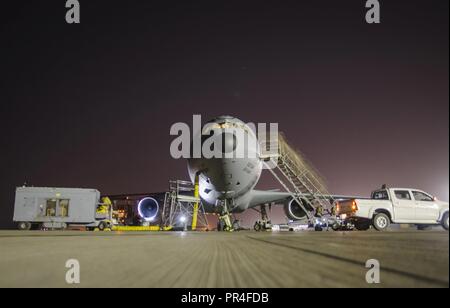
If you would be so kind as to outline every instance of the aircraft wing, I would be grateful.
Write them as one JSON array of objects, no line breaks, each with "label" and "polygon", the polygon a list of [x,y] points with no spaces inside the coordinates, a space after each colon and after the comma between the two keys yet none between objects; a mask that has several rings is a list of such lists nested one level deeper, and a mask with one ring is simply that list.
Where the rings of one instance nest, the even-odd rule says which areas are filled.
[{"label": "aircraft wing", "polygon": [[[277,202],[281,203],[292,199],[292,194],[288,192],[283,192],[275,190],[262,191],[260,190],[253,190],[251,193],[251,199],[249,205],[249,209],[260,205],[272,203],[277,203]],[[354,196],[342,195],[329,195],[325,197],[327,197],[331,200],[337,200],[362,199],[370,199],[365,197]],[[308,197],[309,199],[310,195],[303,195],[303,197]]]},{"label": "aircraft wing", "polygon": [[292,198],[292,194],[287,192],[273,191],[269,191],[253,190],[251,193],[251,199],[249,204],[249,208],[252,208],[257,206],[260,205],[271,203],[283,202],[288,200]]}]

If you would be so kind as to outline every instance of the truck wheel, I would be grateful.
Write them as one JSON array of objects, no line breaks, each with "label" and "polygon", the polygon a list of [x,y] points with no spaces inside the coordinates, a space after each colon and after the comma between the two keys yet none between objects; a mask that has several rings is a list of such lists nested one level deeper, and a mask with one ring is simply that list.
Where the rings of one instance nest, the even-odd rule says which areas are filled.
[{"label": "truck wheel", "polygon": [[361,231],[365,231],[369,230],[371,226],[371,222],[369,221],[358,221],[360,222],[356,222],[355,225],[356,230]]},{"label": "truck wheel", "polygon": [[442,224],[443,228],[448,231],[449,229],[449,214],[448,212],[443,215]]},{"label": "truck wheel", "polygon": [[374,228],[378,231],[385,231],[390,225],[390,219],[387,215],[383,213],[378,213],[373,219],[373,224]]},{"label": "truck wheel", "polygon": [[256,232],[262,231],[261,230],[262,228],[261,224],[257,222],[256,224],[255,222],[254,229]]},{"label": "truck wheel", "polygon": [[19,222],[18,225],[18,229],[22,231],[26,231],[30,230],[32,225],[30,224],[32,223],[26,222]]}]

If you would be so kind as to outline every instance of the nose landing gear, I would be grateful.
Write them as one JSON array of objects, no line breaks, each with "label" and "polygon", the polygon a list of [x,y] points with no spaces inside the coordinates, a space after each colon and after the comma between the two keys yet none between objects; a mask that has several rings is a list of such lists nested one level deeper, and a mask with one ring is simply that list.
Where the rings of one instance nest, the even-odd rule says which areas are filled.
[{"label": "nose landing gear", "polygon": [[217,231],[222,231],[233,232],[234,230],[234,223],[232,223],[232,216],[229,211],[228,206],[227,200],[224,200],[223,204],[223,208],[221,216],[219,216],[219,220],[217,228]]},{"label": "nose landing gear", "polygon": [[218,227],[218,231],[224,231],[233,232],[234,230],[233,224],[231,222],[231,214],[227,213],[226,213],[219,217]]}]

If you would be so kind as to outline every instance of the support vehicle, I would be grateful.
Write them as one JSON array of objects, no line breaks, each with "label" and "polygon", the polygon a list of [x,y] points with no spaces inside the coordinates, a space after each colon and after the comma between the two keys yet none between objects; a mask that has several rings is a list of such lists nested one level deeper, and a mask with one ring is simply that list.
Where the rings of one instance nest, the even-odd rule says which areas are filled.
[{"label": "support vehicle", "polygon": [[339,202],[336,206],[337,213],[341,219],[343,227],[348,229],[367,230],[372,226],[379,231],[385,231],[392,223],[397,224],[416,224],[419,230],[424,230],[435,225],[441,225],[447,232],[449,228],[449,203],[441,201],[429,194],[421,190],[406,188],[388,188],[384,186],[382,189],[373,192],[370,199],[352,199]]},{"label": "support vehicle", "polygon": [[32,229],[36,230],[47,229],[65,229],[71,226],[82,226],[89,230],[93,230],[97,228],[101,231],[112,227],[111,218],[111,205],[110,201],[100,197],[100,192],[94,189],[56,188],[34,187],[19,187],[16,191],[14,214],[13,222],[16,222],[19,230],[28,230]]}]

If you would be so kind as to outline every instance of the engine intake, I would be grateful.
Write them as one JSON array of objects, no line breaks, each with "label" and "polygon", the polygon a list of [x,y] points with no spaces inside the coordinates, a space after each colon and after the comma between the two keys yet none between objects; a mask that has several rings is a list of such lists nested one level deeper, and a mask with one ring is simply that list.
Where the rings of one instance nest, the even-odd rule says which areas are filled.
[{"label": "engine intake", "polygon": [[[291,220],[297,221],[300,220],[304,220],[307,218],[307,214],[295,199],[291,199],[288,203],[285,204],[284,208],[286,216]],[[308,210],[312,209],[311,208],[307,201],[302,199],[302,206]]]},{"label": "engine intake", "polygon": [[159,204],[154,198],[148,197],[141,200],[138,205],[138,212],[140,217],[146,221],[152,221],[155,219],[159,212]]}]

